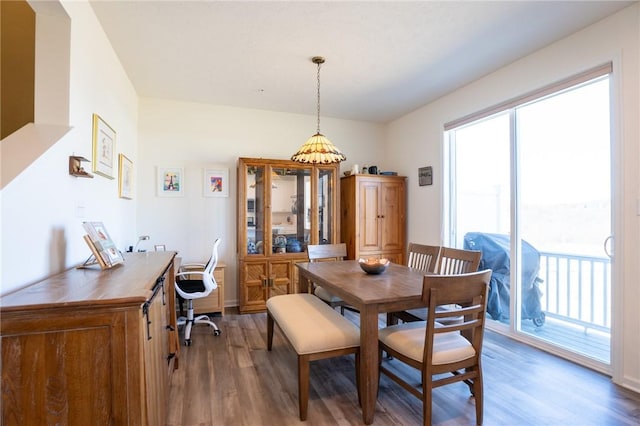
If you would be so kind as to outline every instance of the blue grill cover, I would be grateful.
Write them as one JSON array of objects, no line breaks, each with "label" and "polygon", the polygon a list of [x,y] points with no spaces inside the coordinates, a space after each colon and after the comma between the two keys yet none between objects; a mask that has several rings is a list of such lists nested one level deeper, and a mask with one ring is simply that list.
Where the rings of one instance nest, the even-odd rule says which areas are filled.
[{"label": "blue grill cover", "polygon": [[[480,250],[482,254],[479,270],[486,269],[492,269],[493,273],[491,278],[487,311],[493,320],[504,321],[509,320],[510,284],[510,240],[509,235],[473,232],[469,232],[464,237],[464,248],[470,250]],[[541,309],[540,299],[542,294],[539,288],[539,284],[542,280],[538,276],[540,261],[540,254],[533,246],[523,240],[522,245],[522,319],[532,319],[537,326],[543,325],[545,315]]]}]

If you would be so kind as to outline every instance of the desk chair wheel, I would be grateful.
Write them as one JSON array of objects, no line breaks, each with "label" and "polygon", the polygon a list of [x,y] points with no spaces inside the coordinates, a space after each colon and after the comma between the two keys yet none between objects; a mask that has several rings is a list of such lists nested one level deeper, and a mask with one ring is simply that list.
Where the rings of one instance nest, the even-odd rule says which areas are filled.
[{"label": "desk chair wheel", "polygon": [[221,334],[221,330],[214,330],[213,334],[215,335],[213,336],[219,336]]}]

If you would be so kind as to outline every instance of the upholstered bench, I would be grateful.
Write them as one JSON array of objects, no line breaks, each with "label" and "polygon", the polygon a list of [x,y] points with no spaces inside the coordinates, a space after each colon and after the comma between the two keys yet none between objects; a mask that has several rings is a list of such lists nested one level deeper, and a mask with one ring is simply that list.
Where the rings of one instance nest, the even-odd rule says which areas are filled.
[{"label": "upholstered bench", "polygon": [[274,322],[278,325],[286,339],[298,355],[298,380],[299,414],[300,420],[306,420],[307,416],[309,389],[309,365],[310,361],[351,354],[355,354],[356,378],[359,399],[359,379],[360,331],[358,327],[329,306],[315,295],[305,293],[281,295],[269,298],[266,303],[267,311],[267,341],[268,351],[272,349]]}]

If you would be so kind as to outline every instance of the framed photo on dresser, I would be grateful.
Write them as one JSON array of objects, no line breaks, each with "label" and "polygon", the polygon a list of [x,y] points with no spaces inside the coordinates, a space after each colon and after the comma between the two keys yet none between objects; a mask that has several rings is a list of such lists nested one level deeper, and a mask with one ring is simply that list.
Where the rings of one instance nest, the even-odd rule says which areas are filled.
[{"label": "framed photo on dresser", "polygon": [[[99,264],[102,269],[107,269],[124,262],[122,255],[111,238],[102,222],[83,222],[83,226],[87,234],[85,240],[89,246],[95,259],[95,262]],[[87,266],[94,263],[94,262],[85,262],[85,266]]]}]

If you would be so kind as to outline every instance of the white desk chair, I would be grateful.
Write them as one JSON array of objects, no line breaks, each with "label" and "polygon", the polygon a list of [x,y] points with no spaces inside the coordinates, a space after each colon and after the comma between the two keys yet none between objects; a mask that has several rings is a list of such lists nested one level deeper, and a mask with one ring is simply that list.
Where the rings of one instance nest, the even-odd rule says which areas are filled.
[{"label": "white desk chair", "polygon": [[[217,288],[217,284],[213,276],[213,272],[218,262],[218,247],[221,241],[218,237],[214,243],[211,257],[206,265],[199,264],[205,268],[201,271],[193,270],[184,271],[182,268],[194,267],[197,264],[186,264],[181,266],[181,271],[176,274],[176,281],[175,285],[176,291],[182,298],[188,302],[187,317],[182,316],[177,319],[178,326],[185,326],[184,337],[185,335],[185,345],[190,347],[191,341],[191,329],[196,324],[207,324],[213,328],[214,335],[218,336],[221,332],[215,323],[207,315],[201,315],[194,318],[193,298],[194,299],[207,297],[213,290]],[[199,277],[193,280],[193,276]]]}]

